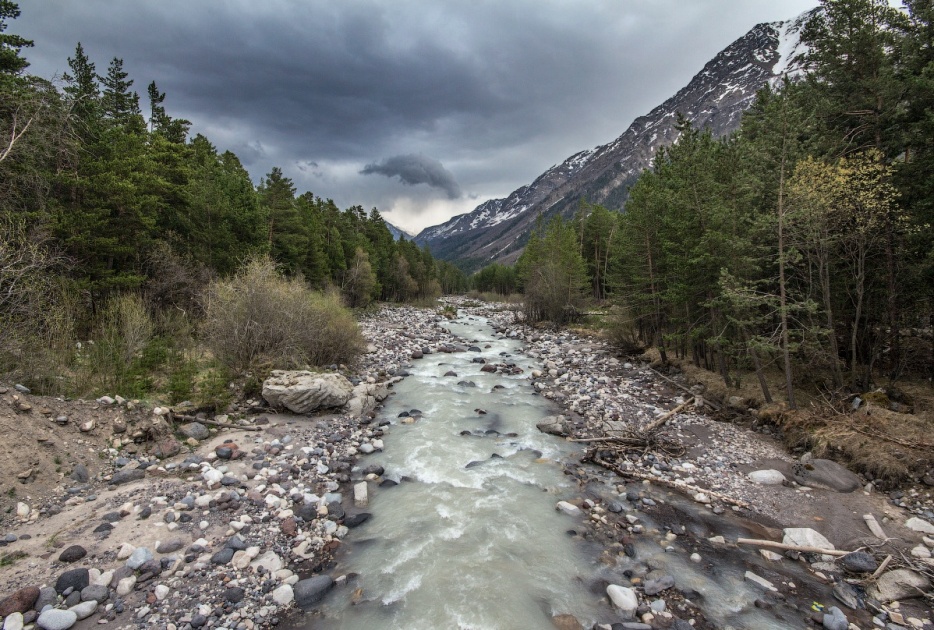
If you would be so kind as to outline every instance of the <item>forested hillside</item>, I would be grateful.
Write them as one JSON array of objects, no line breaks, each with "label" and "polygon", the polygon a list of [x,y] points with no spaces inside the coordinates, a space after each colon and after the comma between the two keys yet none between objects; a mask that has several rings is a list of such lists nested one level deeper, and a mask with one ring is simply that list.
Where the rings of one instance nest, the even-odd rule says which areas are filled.
[{"label": "forested hillside", "polygon": [[[719,372],[726,383],[734,383],[738,371],[764,373],[771,365],[784,371],[783,396],[761,379],[764,399],[781,396],[794,408],[796,387],[805,384],[833,391],[866,391],[874,382],[889,382],[910,373],[928,378],[934,373],[931,332],[934,309],[934,149],[934,23],[931,3],[909,0],[903,13],[882,0],[823,0],[823,10],[806,25],[802,36],[809,48],[806,78],[760,92],[737,133],[719,140],[681,119],[679,142],[659,153],[632,189],[623,214],[583,202],[574,220],[540,224],[515,268],[530,317],[562,322],[574,317],[588,297],[615,302],[631,342],[657,346],[663,360],[675,354]],[[496,277],[496,270],[478,278]]]},{"label": "forested hillside", "polygon": [[427,298],[464,288],[464,275],[448,263],[440,262],[408,240],[395,240],[378,212],[356,206],[344,210],[308,191],[298,195],[293,182],[275,167],[255,185],[235,154],[217,149],[206,136],[189,134],[190,122],[170,115],[171,98],[150,81],[141,98],[118,57],[103,66],[88,57],[80,43],[67,61],[68,73],[56,81],[30,75],[22,52],[34,44],[9,30],[20,11],[15,3],[3,0],[0,4],[0,324],[0,371],[41,387],[67,391],[75,383],[65,384],[80,358],[68,350],[101,335],[113,314],[131,296],[147,319],[145,338],[128,349],[125,363],[133,363],[155,338],[170,342],[181,317],[191,330],[199,328],[209,284],[231,276],[247,261],[269,256],[285,277],[298,279],[314,290],[338,290],[347,306],[362,307],[377,299],[403,301]]}]

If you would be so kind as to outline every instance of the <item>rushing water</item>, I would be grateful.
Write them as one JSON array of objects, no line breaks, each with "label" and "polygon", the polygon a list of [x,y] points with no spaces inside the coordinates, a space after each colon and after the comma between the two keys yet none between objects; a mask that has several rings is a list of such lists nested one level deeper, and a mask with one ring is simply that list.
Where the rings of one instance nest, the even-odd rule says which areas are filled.
[{"label": "rushing water", "polygon": [[[555,510],[556,501],[581,496],[575,480],[563,474],[558,462],[576,448],[573,444],[539,432],[535,424],[558,411],[546,400],[534,394],[526,375],[536,366],[520,352],[521,342],[497,336],[485,318],[461,318],[449,324],[451,332],[482,351],[427,355],[410,369],[411,375],[396,386],[380,416],[393,422],[384,440],[386,451],[363,458],[360,465],[381,464],[396,487],[371,487],[368,511],[375,516],[352,532],[338,572],[354,576],[347,585],[331,592],[311,626],[325,630],[420,629],[505,630],[554,627],[553,616],[571,614],[586,627],[619,619],[606,602],[602,586],[607,583],[628,584],[622,570],[650,565],[676,577],[679,590],[698,592],[705,614],[720,627],[783,630],[787,622],[752,605],[762,590],[743,581],[747,563],[743,555],[727,554],[699,563],[691,562],[682,542],[673,542],[674,553],[665,553],[664,526],[639,511],[646,535],[635,537],[637,561],[621,556],[615,568],[596,561],[600,552],[569,533],[583,524]],[[717,519],[688,499],[666,492],[666,501],[683,513],[691,535],[698,540],[719,533],[732,538],[743,534],[742,526],[725,517]],[[514,363],[525,371],[515,376],[480,372],[483,365],[471,361],[480,356],[488,363]],[[614,484],[590,490],[605,500],[624,500]],[[423,415],[416,423],[406,424],[397,416],[416,407]],[[795,582],[806,577],[795,571]]]},{"label": "rushing water", "polygon": [[[428,355],[412,367],[410,376],[397,385],[382,414],[394,422],[385,441],[386,453],[370,456],[362,464],[380,463],[386,470],[385,477],[401,482],[397,487],[372,489],[369,509],[375,517],[353,532],[341,570],[360,575],[352,586],[332,592],[324,606],[327,620],[314,626],[338,629],[503,628],[549,628],[554,614],[572,614],[583,622],[595,622],[606,609],[599,594],[589,593],[584,584],[594,572],[593,561],[580,542],[566,533],[579,523],[555,510],[555,502],[574,495],[575,486],[564,477],[556,461],[574,445],[538,432],[536,422],[556,411],[546,400],[534,395],[526,375],[485,374],[472,359],[480,356],[490,363],[515,363],[527,373],[533,365],[519,353],[520,342],[498,337],[484,319],[471,317],[450,323],[451,331],[482,351]],[[414,424],[401,424],[397,414],[417,407],[424,416]],[[443,376],[450,370],[458,376]],[[476,386],[457,385],[469,381]]]}]

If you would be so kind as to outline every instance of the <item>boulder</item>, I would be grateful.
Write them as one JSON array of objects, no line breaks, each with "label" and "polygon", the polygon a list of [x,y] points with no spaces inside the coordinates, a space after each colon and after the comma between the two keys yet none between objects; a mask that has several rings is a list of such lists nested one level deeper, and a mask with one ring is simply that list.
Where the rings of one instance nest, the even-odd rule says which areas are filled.
[{"label": "boulder", "polygon": [[342,407],[349,402],[353,394],[354,386],[343,376],[336,373],[327,373],[323,374],[306,371],[286,371],[276,370],[264,381],[262,393],[263,397],[273,408],[285,408],[297,414],[306,414],[321,409]]},{"label": "boulder", "polygon": [[766,469],[764,470],[757,470],[749,473],[747,476],[751,481],[760,485],[781,485],[785,482],[786,478],[780,471],[773,469]]},{"label": "boulder", "polygon": [[324,575],[319,575],[307,579],[301,580],[293,586],[293,590],[294,600],[297,606],[304,609],[311,606],[321,600],[324,596],[334,585],[334,581],[330,576]]},{"label": "boulder", "polygon": [[545,418],[535,426],[541,431],[548,434],[564,437],[568,435],[567,424],[566,426],[567,417],[563,415],[559,415],[555,416],[550,416]]},{"label": "boulder", "polygon": [[390,392],[385,383],[361,383],[353,388],[350,400],[344,405],[344,411],[348,414],[354,417],[360,417],[376,408],[377,405],[388,397]]},{"label": "boulder", "polygon": [[638,607],[638,597],[633,589],[613,584],[609,584],[606,590],[609,597],[613,604],[620,612],[622,619],[632,619],[634,616]]},{"label": "boulder", "polygon": [[55,585],[56,592],[61,593],[70,588],[79,592],[90,584],[89,571],[86,567],[64,571],[58,578]]},{"label": "boulder", "polygon": [[897,600],[919,597],[931,587],[929,580],[924,576],[908,569],[897,569],[884,573],[868,590],[869,596],[882,602],[886,603]]},{"label": "boulder", "polygon": [[38,626],[44,630],[66,630],[74,625],[77,621],[78,617],[76,613],[70,610],[50,609],[40,614],[36,622]]},{"label": "boulder", "polygon": [[36,586],[29,586],[21,589],[0,601],[0,617],[6,617],[16,612],[23,613],[31,609],[39,597],[40,589]]},{"label": "boulder", "polygon": [[210,433],[207,427],[199,422],[192,422],[181,425],[179,428],[179,432],[187,438],[193,438],[200,441],[210,437]]},{"label": "boulder", "polygon": [[934,525],[918,517],[912,517],[906,521],[905,526],[913,531],[928,535],[934,535]]},{"label": "boulder", "polygon": [[833,461],[825,459],[813,459],[800,466],[795,466],[793,470],[793,477],[794,481],[804,486],[825,488],[844,493],[852,492],[862,487],[861,479],[855,474],[843,466]]}]

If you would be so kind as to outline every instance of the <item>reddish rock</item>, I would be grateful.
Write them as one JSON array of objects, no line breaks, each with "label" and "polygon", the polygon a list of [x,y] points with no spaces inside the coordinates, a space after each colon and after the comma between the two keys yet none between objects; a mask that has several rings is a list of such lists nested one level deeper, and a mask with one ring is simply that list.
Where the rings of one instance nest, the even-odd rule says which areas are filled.
[{"label": "reddish rock", "polygon": [[293,517],[289,517],[284,519],[280,525],[281,531],[288,536],[293,537],[297,536],[297,525],[295,520]]},{"label": "reddish rock", "polygon": [[0,617],[6,617],[15,612],[24,613],[32,608],[36,602],[40,593],[40,589],[36,586],[30,586],[20,589],[0,602]]},{"label": "reddish rock", "polygon": [[166,436],[156,441],[151,450],[152,455],[160,459],[164,459],[178,454],[182,448],[180,444],[173,436]]},{"label": "reddish rock", "polygon": [[481,372],[494,373],[498,370],[497,369],[495,365],[490,364],[486,364],[481,368]]}]

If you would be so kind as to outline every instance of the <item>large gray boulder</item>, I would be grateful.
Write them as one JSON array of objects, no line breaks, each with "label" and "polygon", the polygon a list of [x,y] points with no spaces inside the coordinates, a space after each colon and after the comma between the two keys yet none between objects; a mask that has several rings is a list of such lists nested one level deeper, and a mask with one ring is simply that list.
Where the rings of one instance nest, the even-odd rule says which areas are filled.
[{"label": "large gray boulder", "polygon": [[897,600],[919,597],[931,587],[930,581],[924,576],[908,569],[897,569],[883,574],[867,591],[870,597],[885,603]]},{"label": "large gray boulder", "polygon": [[542,432],[562,437],[568,436],[569,432],[567,426],[567,417],[563,415],[545,417],[541,422],[537,423],[536,427]]},{"label": "large gray boulder", "polygon": [[821,487],[844,493],[848,493],[862,487],[862,482],[857,475],[843,466],[831,460],[823,459],[813,459],[793,468],[793,480],[799,484],[811,487]]},{"label": "large gray boulder", "polygon": [[330,576],[324,575],[320,575],[302,580],[296,583],[293,587],[294,596],[296,605],[300,608],[305,609],[310,607],[322,599],[325,595],[334,585],[334,581]]},{"label": "large gray boulder", "polygon": [[390,392],[385,383],[361,383],[353,388],[351,397],[344,407],[345,412],[354,417],[360,417],[376,408],[377,405],[388,397]]},{"label": "large gray boulder", "polygon": [[262,393],[264,399],[274,408],[284,408],[298,414],[306,414],[317,410],[343,407],[353,396],[353,385],[342,375],[335,373],[315,373],[307,371],[277,371],[272,372],[271,376],[264,381]]}]

